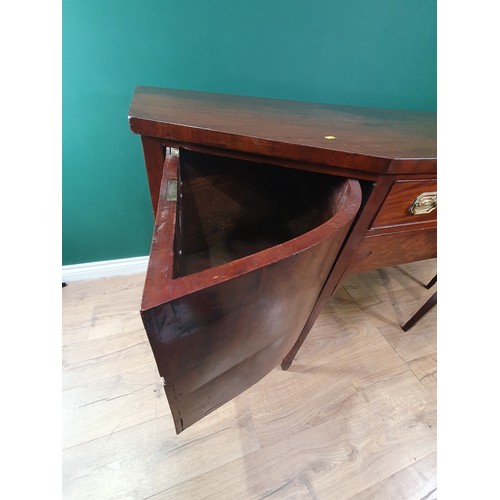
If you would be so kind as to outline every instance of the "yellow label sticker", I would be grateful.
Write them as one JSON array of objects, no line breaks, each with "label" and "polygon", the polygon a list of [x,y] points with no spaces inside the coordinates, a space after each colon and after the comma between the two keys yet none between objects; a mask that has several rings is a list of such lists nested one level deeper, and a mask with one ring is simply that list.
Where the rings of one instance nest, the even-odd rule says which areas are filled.
[{"label": "yellow label sticker", "polygon": [[328,135],[323,137],[326,138],[324,139],[331,140],[337,138],[334,136]]}]

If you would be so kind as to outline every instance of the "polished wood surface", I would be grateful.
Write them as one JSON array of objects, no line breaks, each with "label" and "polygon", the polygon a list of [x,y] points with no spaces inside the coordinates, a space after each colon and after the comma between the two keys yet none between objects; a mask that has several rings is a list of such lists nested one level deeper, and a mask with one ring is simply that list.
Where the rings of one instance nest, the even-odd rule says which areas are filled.
[{"label": "polished wood surface", "polygon": [[410,213],[409,208],[417,197],[425,192],[437,192],[437,183],[436,179],[406,179],[404,180],[397,180],[393,185],[381,208],[377,214],[371,228],[389,227],[398,225],[417,224],[433,221],[437,221],[437,209],[425,214],[420,214],[414,215]]},{"label": "polished wood surface", "polygon": [[[437,254],[437,210],[425,216],[407,216],[408,198],[421,188],[436,188],[436,181],[423,178],[419,175],[411,178],[407,183],[398,176],[386,175],[380,178],[371,191],[365,193],[366,204],[361,211],[358,219],[338,258],[334,264],[320,296],[295,344],[283,360],[281,365],[284,370],[288,369],[298,351],[306,339],[319,314],[330,296],[345,276],[393,265],[435,258]],[[387,226],[373,227],[373,219],[382,214],[382,220],[386,222]],[[405,222],[411,217],[411,223]]]},{"label": "polished wood surface", "polygon": [[[211,158],[224,158],[228,166],[247,161],[254,165],[265,164],[268,170],[280,165],[291,171],[315,172],[360,182],[362,191],[361,207],[343,242],[339,242],[340,252],[334,252],[323,265],[331,269],[317,285],[319,292],[295,341],[281,363],[284,370],[289,367],[331,295],[349,274],[434,257],[436,253],[436,214],[411,217],[407,215],[414,189],[436,185],[436,113],[373,109],[245,97],[146,87],[138,87],[134,94],[129,115],[130,129],[142,137],[152,203],[163,232],[156,234],[152,249],[154,254],[146,282],[143,309],[152,308],[203,288],[213,278],[218,283],[241,278],[251,266],[269,265],[260,256],[286,245],[290,256],[294,254],[292,242],[302,237],[279,243],[281,237],[276,225],[266,232],[275,245],[252,254],[252,241],[258,251],[263,237],[246,230],[246,242],[238,247],[247,249],[237,259],[227,263],[223,252],[218,254],[226,274],[212,274],[213,257],[211,249],[227,246],[226,241],[236,228],[222,212],[212,212],[210,201],[215,196],[208,175],[188,177],[191,188],[185,192],[187,206],[196,206],[189,198],[196,192],[199,197],[202,217],[188,216],[188,232],[167,236],[163,224],[173,228],[174,218],[172,210],[161,213],[160,173],[169,148],[179,148],[186,155],[205,155],[203,163],[214,166]],[[224,197],[229,192],[243,193],[245,185],[251,188],[247,199],[259,200],[259,189],[265,189],[267,179],[257,175],[223,180],[215,175],[215,183],[226,188],[218,191]],[[196,249],[179,258],[179,249],[173,246],[176,241]],[[296,200],[305,200],[312,190],[305,185],[305,190],[295,195]],[[253,226],[260,231],[266,228],[265,217]],[[229,218],[240,212],[237,206],[227,210]],[[286,209],[293,213],[293,202]],[[256,287],[248,284],[250,292]]]},{"label": "polished wood surface", "polygon": [[165,158],[165,149],[162,142],[150,137],[145,136],[141,136],[141,139],[145,162],[146,169],[148,178],[148,182],[153,212],[155,215],[159,198],[159,191],[162,177]]},{"label": "polished wood surface", "polygon": [[332,269],[324,285],[321,293],[313,309],[296,342],[292,348],[283,359],[281,366],[283,370],[287,370],[301,347],[322,310],[347,273],[347,270],[352,267],[354,262],[358,262],[364,259],[368,254],[367,252],[358,253],[358,249],[368,228],[375,214],[392,186],[393,180],[392,176],[385,176],[370,189],[366,190],[363,194],[364,200],[367,200],[364,206],[360,211],[357,220],[352,229],[350,234],[345,243],[341,252],[336,261],[332,263]]},{"label": "polished wood surface", "polygon": [[295,362],[286,373],[277,367],[257,384],[192,427],[176,436],[157,369],[139,314],[144,274],[70,283],[62,290],[63,312],[63,366],[62,493],[64,500],[144,498],[171,499],[299,498],[336,499],[437,499],[436,438],[436,307],[407,334],[399,326],[422,304],[429,292],[423,286],[435,273],[435,261],[426,261],[349,276],[325,306]]},{"label": "polished wood surface", "polygon": [[333,105],[228,95],[150,87],[137,87],[129,111],[129,122],[132,131],[143,136],[166,139],[170,142],[200,145],[273,157],[379,173],[395,169],[399,172],[434,172],[436,164],[436,114],[429,112],[406,111]]},{"label": "polished wood surface", "polygon": [[[177,432],[182,431],[257,382],[275,367],[294,344],[314,305],[361,202],[361,193],[358,182],[275,167],[229,161],[181,150],[180,157],[168,155],[161,188],[152,247],[141,312],[160,374],[165,380],[165,388]],[[178,198],[167,195],[169,184],[176,180],[179,189]]]},{"label": "polished wood surface", "polygon": [[334,196],[338,186],[345,181],[328,175],[320,175],[293,169],[285,169],[266,164],[236,160],[229,158],[197,153],[180,149],[182,195],[178,203],[178,213],[182,213],[182,223],[178,225],[177,274],[182,276],[231,262],[281,244],[298,237],[318,227],[329,219],[341,195]]},{"label": "polished wood surface", "polygon": [[353,264],[348,271],[351,274],[394,265],[433,258],[437,256],[437,229],[416,229],[418,230],[396,232],[388,234],[369,235],[364,238],[357,251],[353,256],[352,260]]}]

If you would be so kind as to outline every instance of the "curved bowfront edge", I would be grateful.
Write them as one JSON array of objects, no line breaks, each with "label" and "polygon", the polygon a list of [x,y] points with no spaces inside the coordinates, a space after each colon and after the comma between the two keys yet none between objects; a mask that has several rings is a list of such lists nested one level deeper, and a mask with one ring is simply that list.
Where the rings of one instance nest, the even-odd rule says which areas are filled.
[{"label": "curved bowfront edge", "polygon": [[[277,365],[287,368],[305,339],[321,309],[343,277],[353,269],[385,262],[416,260],[432,253],[432,249],[406,255],[406,247],[436,238],[433,224],[420,224],[419,231],[388,227],[375,236],[370,227],[396,180],[428,180],[436,177],[436,113],[331,105],[147,87],[136,88],[129,113],[131,131],[141,135],[155,220],[155,226],[141,312],[178,433],[254,384]],[[242,254],[238,253],[249,241],[250,229],[238,230],[252,224],[241,210],[249,199],[260,199],[260,185],[265,191],[267,176],[259,177],[256,182],[245,176],[221,183],[226,175],[210,174],[203,180],[208,170],[194,166],[194,176],[184,185],[178,158],[168,152],[173,147],[189,152],[231,162],[250,162],[257,173],[259,164],[270,170],[280,167],[339,180],[332,188],[332,198],[322,196],[322,182],[305,185],[291,198],[301,210],[305,199],[318,199],[319,213],[310,212],[305,219],[319,217],[319,223],[284,237],[269,231],[263,236],[272,242]],[[235,251],[234,257],[210,260],[222,241],[214,236],[212,228],[221,226]],[[235,228],[222,212],[209,216],[209,223],[198,222],[198,215],[212,212],[212,200],[219,197],[228,201],[228,213],[235,213]],[[248,183],[255,188],[246,194],[235,185]],[[264,200],[264,208],[272,214],[271,196]],[[362,180],[365,200],[361,209],[361,190],[357,180]],[[294,217],[283,221],[286,228],[295,226]],[[267,222],[265,217],[252,222],[254,226]],[[331,215],[323,219],[321,214],[331,207]],[[286,209],[294,213],[295,203],[288,203]],[[232,198],[234,188],[239,192],[236,204]],[[199,214],[186,218],[186,210]],[[198,246],[206,238],[206,248]]]},{"label": "curved bowfront edge", "polygon": [[141,309],[146,310],[183,295],[206,287],[208,283],[215,285],[278,261],[287,256],[299,253],[330,237],[334,233],[344,228],[353,218],[361,203],[361,192],[358,181],[347,179],[337,197],[343,202],[337,212],[325,222],[299,236],[251,255],[186,276],[174,277],[174,262],[175,252],[174,245],[177,216],[177,199],[171,200],[166,199],[170,180],[178,181],[179,157],[166,155],[165,169],[160,191],[160,197],[150,253],[150,257]]},{"label": "curved bowfront edge", "polygon": [[224,264],[184,276],[175,277],[176,219],[181,215],[169,190],[173,180],[179,181],[175,174],[179,159],[167,154],[141,314],[160,374],[164,379],[166,393],[178,433],[185,429],[257,382],[277,366],[296,341],[318,296],[361,203],[361,191],[357,181],[347,180],[332,185],[332,193],[325,207],[331,214],[324,223],[290,240]]},{"label": "curved bowfront edge", "polygon": [[383,109],[313,103],[148,87],[136,87],[129,113],[129,122],[132,131],[145,137],[158,138],[177,144],[202,146],[278,158],[375,174],[397,171],[427,173],[435,170],[436,152],[436,113],[430,112]]}]

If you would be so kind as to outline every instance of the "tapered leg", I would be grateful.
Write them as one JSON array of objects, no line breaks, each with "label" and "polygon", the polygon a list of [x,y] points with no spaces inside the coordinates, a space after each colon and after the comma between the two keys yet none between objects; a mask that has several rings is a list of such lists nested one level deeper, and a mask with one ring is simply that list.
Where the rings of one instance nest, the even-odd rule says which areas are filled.
[{"label": "tapered leg", "polygon": [[436,305],[437,301],[437,290],[420,308],[402,327],[403,331],[408,331],[411,327],[415,325],[417,321],[423,317],[432,307]]},{"label": "tapered leg", "polygon": [[430,289],[437,281],[437,274],[436,274],[425,287],[425,288]]},{"label": "tapered leg", "polygon": [[281,366],[282,370],[287,370],[291,365],[298,351],[307,337],[322,309],[333,293],[337,288],[348,271],[357,261],[353,263],[353,256],[355,256],[362,239],[372,220],[374,215],[379,209],[389,190],[392,186],[394,180],[394,176],[386,176],[376,183],[377,184],[369,198],[364,209],[352,231],[339,257],[333,266],[329,276],[313,309],[299,337],[294,345],[282,361]]}]

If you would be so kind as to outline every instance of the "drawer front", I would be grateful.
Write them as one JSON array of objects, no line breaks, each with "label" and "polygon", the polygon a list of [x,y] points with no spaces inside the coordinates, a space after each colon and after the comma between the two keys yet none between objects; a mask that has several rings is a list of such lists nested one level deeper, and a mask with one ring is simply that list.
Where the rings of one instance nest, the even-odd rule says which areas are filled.
[{"label": "drawer front", "polygon": [[349,270],[349,274],[352,274],[377,269],[388,266],[398,265],[410,262],[429,259],[437,256],[437,233],[436,229],[420,229],[422,230],[405,231],[394,233],[369,236],[365,236],[362,242],[352,260],[354,264]]},{"label": "drawer front", "polygon": [[371,229],[435,221],[437,220],[437,208],[428,213],[414,214],[410,213],[410,208],[418,196],[424,193],[437,192],[437,180],[399,180],[394,183],[382,206],[372,224]]}]

